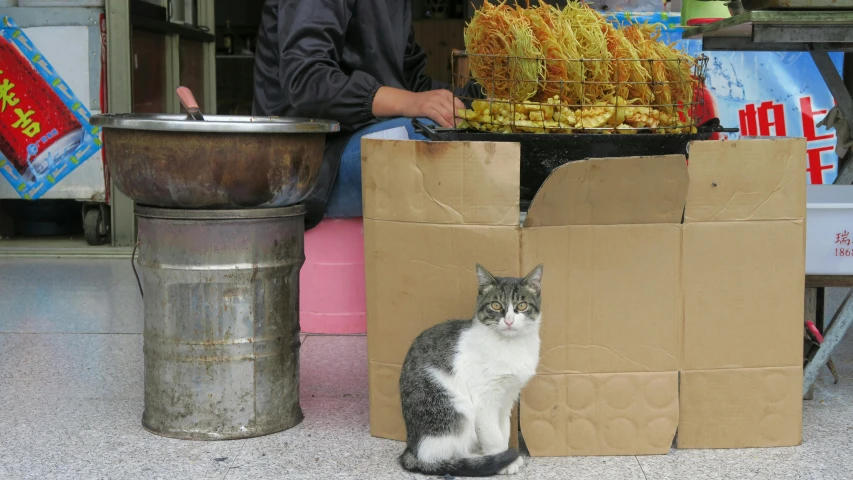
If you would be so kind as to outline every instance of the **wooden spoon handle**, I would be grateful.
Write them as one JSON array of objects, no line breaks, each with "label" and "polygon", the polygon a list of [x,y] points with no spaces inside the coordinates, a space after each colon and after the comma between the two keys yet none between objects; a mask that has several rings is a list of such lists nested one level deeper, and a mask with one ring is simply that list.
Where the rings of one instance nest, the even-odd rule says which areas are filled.
[{"label": "wooden spoon handle", "polygon": [[190,89],[184,86],[179,86],[176,91],[179,98],[181,102],[188,111],[192,109],[197,110],[200,108],[192,93]]}]

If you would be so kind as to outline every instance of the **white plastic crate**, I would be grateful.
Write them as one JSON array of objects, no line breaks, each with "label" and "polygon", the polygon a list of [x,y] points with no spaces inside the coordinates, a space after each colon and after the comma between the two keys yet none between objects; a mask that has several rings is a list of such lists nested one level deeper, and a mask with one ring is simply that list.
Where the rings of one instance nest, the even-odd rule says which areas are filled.
[{"label": "white plastic crate", "polygon": [[807,187],[806,248],[806,273],[814,275],[853,275],[853,186],[829,185],[811,185]]}]

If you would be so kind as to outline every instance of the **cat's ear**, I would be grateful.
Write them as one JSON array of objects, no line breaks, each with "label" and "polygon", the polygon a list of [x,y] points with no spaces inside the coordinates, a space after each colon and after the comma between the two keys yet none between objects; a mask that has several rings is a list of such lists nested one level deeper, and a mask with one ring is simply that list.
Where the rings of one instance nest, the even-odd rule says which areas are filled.
[{"label": "cat's ear", "polygon": [[476,264],[476,270],[478,281],[479,289],[480,293],[486,292],[496,284],[496,281],[493,275],[489,272],[482,266],[480,264]]},{"label": "cat's ear", "polygon": [[531,271],[523,280],[523,284],[538,294],[542,293],[541,292],[541,283],[543,271],[543,266],[544,265],[540,264]]}]

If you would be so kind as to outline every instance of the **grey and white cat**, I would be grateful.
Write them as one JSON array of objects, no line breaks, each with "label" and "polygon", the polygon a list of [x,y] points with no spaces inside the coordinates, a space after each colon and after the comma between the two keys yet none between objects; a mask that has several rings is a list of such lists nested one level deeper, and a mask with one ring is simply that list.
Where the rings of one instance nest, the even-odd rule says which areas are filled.
[{"label": "grey and white cat", "polygon": [[398,460],[405,470],[431,475],[480,476],[517,473],[524,463],[518,452],[509,448],[511,409],[523,386],[534,376],[539,359],[540,339],[542,265],[538,266],[524,278],[497,278],[477,264],[479,287],[476,312],[471,320],[451,320],[426,330],[414,341],[403,364],[400,381],[403,415],[407,431],[407,447]]}]

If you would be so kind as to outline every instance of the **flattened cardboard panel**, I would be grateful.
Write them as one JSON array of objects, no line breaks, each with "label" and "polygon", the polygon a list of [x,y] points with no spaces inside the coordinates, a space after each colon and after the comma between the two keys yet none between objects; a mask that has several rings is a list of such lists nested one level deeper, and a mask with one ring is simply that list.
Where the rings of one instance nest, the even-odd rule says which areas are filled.
[{"label": "flattened cardboard panel", "polygon": [[803,221],[759,222],[698,223],[684,226],[684,256],[683,265],[684,311],[683,370],[793,366],[802,366],[802,313],[804,309],[803,283],[805,275]]},{"label": "flattened cardboard panel", "polygon": [[792,446],[799,445],[802,440],[802,366],[790,367],[747,369],[693,371],[681,373],[681,421],[678,431],[678,449],[700,448],[739,448]]},{"label": "flattened cardboard panel", "polygon": [[510,415],[510,432],[509,447],[518,448],[519,444],[519,434],[520,430],[519,421],[519,404],[517,401],[513,406]]},{"label": "flattened cardboard panel", "polygon": [[806,155],[806,140],[801,138],[779,138],[726,141],[703,141],[691,142],[689,150],[689,167],[690,185],[685,213],[685,223],[745,220],[803,219],[806,211],[806,183],[803,179]]},{"label": "flattened cardboard panel", "polygon": [[650,225],[548,227],[524,229],[522,233],[522,272],[540,263],[544,264],[543,287],[543,313],[539,373],[611,373],[620,372],[677,371],[679,364],[681,325],[680,265],[681,229],[679,225],[660,224]]},{"label": "flattened cardboard panel", "polygon": [[370,420],[370,434],[376,437],[402,441],[406,440],[406,430],[402,415],[402,409],[399,388],[399,379],[402,365],[390,365],[369,361],[369,398]]},{"label": "flattened cardboard panel", "polygon": [[537,375],[522,392],[520,423],[525,442],[532,456],[618,455],[665,454],[670,450],[679,420],[678,372],[660,372],[658,373],[550,375]]},{"label": "flattened cardboard panel", "polygon": [[534,197],[525,221],[525,227],[569,225],[603,225],[669,223],[680,223],[687,193],[688,177],[685,157],[681,155],[668,156],[612,158],[588,160],[568,163],[554,170]]},{"label": "flattened cardboard panel", "polygon": [[575,290],[577,286],[571,283],[573,278],[567,266],[571,265],[577,269],[589,270],[590,264],[589,257],[583,252],[583,248],[588,242],[583,230],[574,232],[569,227],[523,228],[521,235],[521,271],[529,271],[537,265],[543,264],[542,291],[542,318],[540,328],[540,359],[538,370],[539,374],[568,372],[568,340],[569,320],[567,316],[570,300],[567,292]]},{"label": "flattened cardboard panel", "polygon": [[388,364],[401,365],[412,342],[424,329],[450,319],[473,318],[477,295],[477,279],[474,266],[479,262],[497,276],[517,276],[518,266],[519,236],[517,228],[482,226],[463,226],[389,222],[364,219],[365,256],[368,332],[368,354],[370,360]]},{"label": "flattened cardboard panel", "polygon": [[364,218],[411,222],[451,224],[518,225],[519,215],[519,196],[520,146],[514,143],[468,142],[432,142],[362,139],[362,182]]}]

